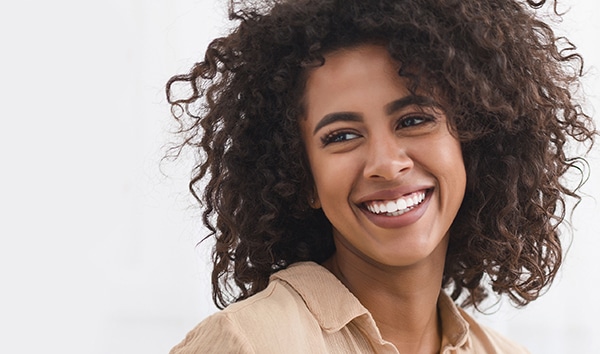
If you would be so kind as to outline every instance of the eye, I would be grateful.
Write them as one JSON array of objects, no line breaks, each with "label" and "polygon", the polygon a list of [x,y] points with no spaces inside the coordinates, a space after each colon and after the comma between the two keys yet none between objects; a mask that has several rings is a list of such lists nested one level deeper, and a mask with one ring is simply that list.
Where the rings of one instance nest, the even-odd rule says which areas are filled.
[{"label": "eye", "polygon": [[359,135],[353,132],[343,131],[339,132],[332,132],[327,134],[321,138],[321,143],[322,141],[323,146],[326,146],[333,143],[340,143],[352,140],[360,137]]},{"label": "eye", "polygon": [[434,119],[433,117],[425,115],[410,115],[404,117],[399,120],[398,125],[399,128],[407,128],[424,124],[425,123],[433,121]]}]

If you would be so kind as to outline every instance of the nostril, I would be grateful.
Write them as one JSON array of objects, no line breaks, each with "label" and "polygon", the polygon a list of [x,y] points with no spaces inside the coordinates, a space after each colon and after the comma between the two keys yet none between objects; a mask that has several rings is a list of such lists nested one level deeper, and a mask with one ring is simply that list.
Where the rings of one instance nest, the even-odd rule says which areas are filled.
[{"label": "nostril", "polygon": [[404,174],[411,170],[414,165],[412,159],[406,156],[398,156],[394,158],[384,158],[380,156],[370,159],[365,167],[364,174],[366,178],[387,179],[393,179],[400,175]]}]

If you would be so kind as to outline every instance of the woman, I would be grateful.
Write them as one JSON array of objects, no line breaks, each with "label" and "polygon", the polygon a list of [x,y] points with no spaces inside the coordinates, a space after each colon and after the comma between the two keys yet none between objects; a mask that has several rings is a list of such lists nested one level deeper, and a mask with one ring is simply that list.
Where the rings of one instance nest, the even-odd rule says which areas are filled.
[{"label": "woman", "polygon": [[[244,8],[232,1],[230,16],[240,24],[230,35],[212,41],[203,60],[189,74],[172,77],[166,91],[181,126],[184,144],[198,149],[201,160],[190,183],[191,191],[204,207],[204,223],[214,237],[213,300],[223,310],[200,323],[172,352],[265,353],[519,353],[527,350],[475,322],[459,306],[478,306],[491,290],[522,306],[534,300],[552,281],[560,265],[562,254],[558,227],[564,219],[566,198],[578,198],[577,189],[562,182],[567,171],[578,170],[580,159],[567,155],[566,143],[592,143],[596,131],[571,94],[581,72],[581,60],[569,42],[556,38],[550,28],[534,15],[544,1],[384,0],[281,0],[274,4],[253,2]],[[190,97],[176,97],[173,86],[184,83],[193,89]]]}]

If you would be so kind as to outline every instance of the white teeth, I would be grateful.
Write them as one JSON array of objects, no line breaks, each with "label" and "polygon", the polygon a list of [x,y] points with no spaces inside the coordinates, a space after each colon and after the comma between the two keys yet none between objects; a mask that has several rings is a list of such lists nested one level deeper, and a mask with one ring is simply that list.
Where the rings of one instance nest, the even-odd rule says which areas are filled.
[{"label": "white teeth", "polygon": [[402,210],[407,208],[408,207],[407,203],[404,199],[400,199],[396,202],[398,210]]},{"label": "white teeth", "polygon": [[410,199],[411,204],[410,202],[410,204],[411,206],[416,204],[418,203],[418,199],[414,197]]},{"label": "white teeth", "polygon": [[386,210],[389,214],[389,212],[393,212],[397,210],[397,206],[395,202],[393,201],[389,201],[385,206],[387,210]]},{"label": "white teeth", "polygon": [[426,192],[422,191],[414,194],[408,197],[403,197],[396,200],[388,201],[387,202],[381,201],[369,202],[366,206],[369,211],[376,214],[385,214],[389,216],[397,216],[402,214],[410,210],[414,207],[422,202],[425,198]]}]

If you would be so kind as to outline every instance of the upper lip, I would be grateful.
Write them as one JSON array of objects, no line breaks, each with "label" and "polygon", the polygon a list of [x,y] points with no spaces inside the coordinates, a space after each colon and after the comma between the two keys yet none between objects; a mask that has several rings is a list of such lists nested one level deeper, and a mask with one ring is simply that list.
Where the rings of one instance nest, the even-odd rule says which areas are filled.
[{"label": "upper lip", "polygon": [[371,201],[382,200],[393,200],[401,198],[403,196],[420,191],[424,190],[428,190],[434,187],[430,185],[408,185],[392,189],[381,190],[364,196],[360,198],[356,201],[356,204],[360,204]]}]

